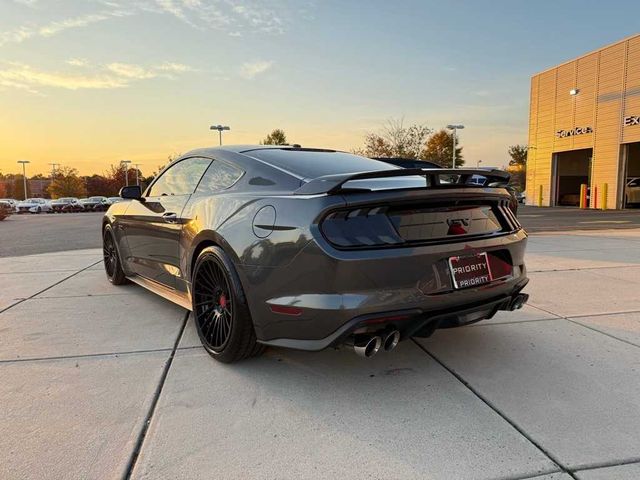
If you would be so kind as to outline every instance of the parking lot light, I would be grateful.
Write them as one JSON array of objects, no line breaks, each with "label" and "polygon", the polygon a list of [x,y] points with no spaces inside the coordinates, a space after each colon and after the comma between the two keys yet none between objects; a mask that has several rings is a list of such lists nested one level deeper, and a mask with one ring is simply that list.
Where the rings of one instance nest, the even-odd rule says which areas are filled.
[{"label": "parking lot light", "polygon": [[136,163],[135,165],[136,169],[136,185],[140,186],[139,185],[139,166],[143,164]]},{"label": "parking lot light", "polygon": [[452,168],[455,169],[456,167],[456,133],[458,129],[465,129],[464,125],[460,124],[449,124],[451,125],[447,125],[447,129],[452,130],[453,154],[452,152],[452,156],[453,160],[452,163]]},{"label": "parking lot light", "polygon": [[28,199],[27,198],[27,189],[26,168],[26,164],[30,163],[30,161],[26,160],[21,160],[16,162],[22,164],[23,170],[23,176],[24,196],[24,200]]},{"label": "parking lot light", "polygon": [[131,164],[131,161],[129,160],[121,160],[121,165],[124,164],[125,168],[125,186],[128,186],[128,174],[129,164]]},{"label": "parking lot light", "polygon": [[219,124],[217,125],[212,125],[210,126],[210,130],[217,130],[219,133],[219,144],[221,147],[222,143],[222,131],[229,131],[231,127]]}]

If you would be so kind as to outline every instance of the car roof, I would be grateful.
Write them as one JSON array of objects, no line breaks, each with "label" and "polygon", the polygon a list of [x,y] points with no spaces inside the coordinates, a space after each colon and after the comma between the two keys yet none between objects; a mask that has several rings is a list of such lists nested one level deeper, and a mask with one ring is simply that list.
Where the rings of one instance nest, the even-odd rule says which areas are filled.
[{"label": "car roof", "polygon": [[[348,152],[324,148],[302,147],[298,145],[266,145],[246,144],[244,145],[232,145],[195,149],[184,154],[164,167],[158,176],[177,162],[190,157],[204,156],[234,163],[245,170],[251,168],[256,175],[261,171],[266,174],[265,167],[271,172],[278,171],[291,179],[295,179],[298,184],[307,177],[300,172],[282,165],[273,159],[265,159],[256,153],[261,152],[279,150],[292,152],[319,153],[331,153],[357,156],[367,160],[373,164],[368,168],[362,168],[357,171],[370,171],[384,169],[379,165],[384,165],[390,170],[398,167]],[[281,181],[287,182],[281,177]]]}]

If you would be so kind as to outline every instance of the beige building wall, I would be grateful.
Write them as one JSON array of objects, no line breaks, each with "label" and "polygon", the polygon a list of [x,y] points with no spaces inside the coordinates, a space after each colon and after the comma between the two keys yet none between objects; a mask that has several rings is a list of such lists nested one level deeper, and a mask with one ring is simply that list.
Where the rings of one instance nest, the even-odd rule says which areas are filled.
[{"label": "beige building wall", "polygon": [[[542,186],[542,205],[547,206],[553,204],[554,181],[553,158],[556,153],[589,148],[593,149],[591,168],[591,207],[602,208],[603,196],[603,183],[608,185],[607,208],[618,208],[622,203],[623,181],[623,154],[622,143],[640,142],[640,125],[623,126],[626,116],[640,116],[640,34],[638,34],[535,75],[531,79],[529,134],[529,151],[527,165],[527,202],[537,206],[540,186]],[[561,138],[557,135],[559,130],[568,130],[590,127],[592,132]],[[576,95],[569,94],[572,89],[579,90]],[[598,199],[594,199],[596,188]]]}]

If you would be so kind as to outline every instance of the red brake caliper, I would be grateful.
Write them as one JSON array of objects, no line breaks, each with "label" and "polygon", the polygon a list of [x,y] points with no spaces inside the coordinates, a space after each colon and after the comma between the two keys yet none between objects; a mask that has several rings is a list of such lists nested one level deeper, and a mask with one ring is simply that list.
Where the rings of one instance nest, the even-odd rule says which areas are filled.
[{"label": "red brake caliper", "polygon": [[222,309],[226,308],[227,302],[226,296],[223,294],[221,294],[219,298],[219,304]]}]

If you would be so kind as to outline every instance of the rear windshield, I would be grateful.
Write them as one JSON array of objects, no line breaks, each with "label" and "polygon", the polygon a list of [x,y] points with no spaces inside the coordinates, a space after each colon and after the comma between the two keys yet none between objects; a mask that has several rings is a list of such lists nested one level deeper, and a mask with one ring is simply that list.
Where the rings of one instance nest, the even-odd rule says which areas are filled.
[{"label": "rear windshield", "polygon": [[294,149],[264,149],[245,152],[249,156],[254,157],[306,179],[312,179],[326,175],[397,169],[398,167],[379,161],[356,155],[342,152],[315,151]]}]

